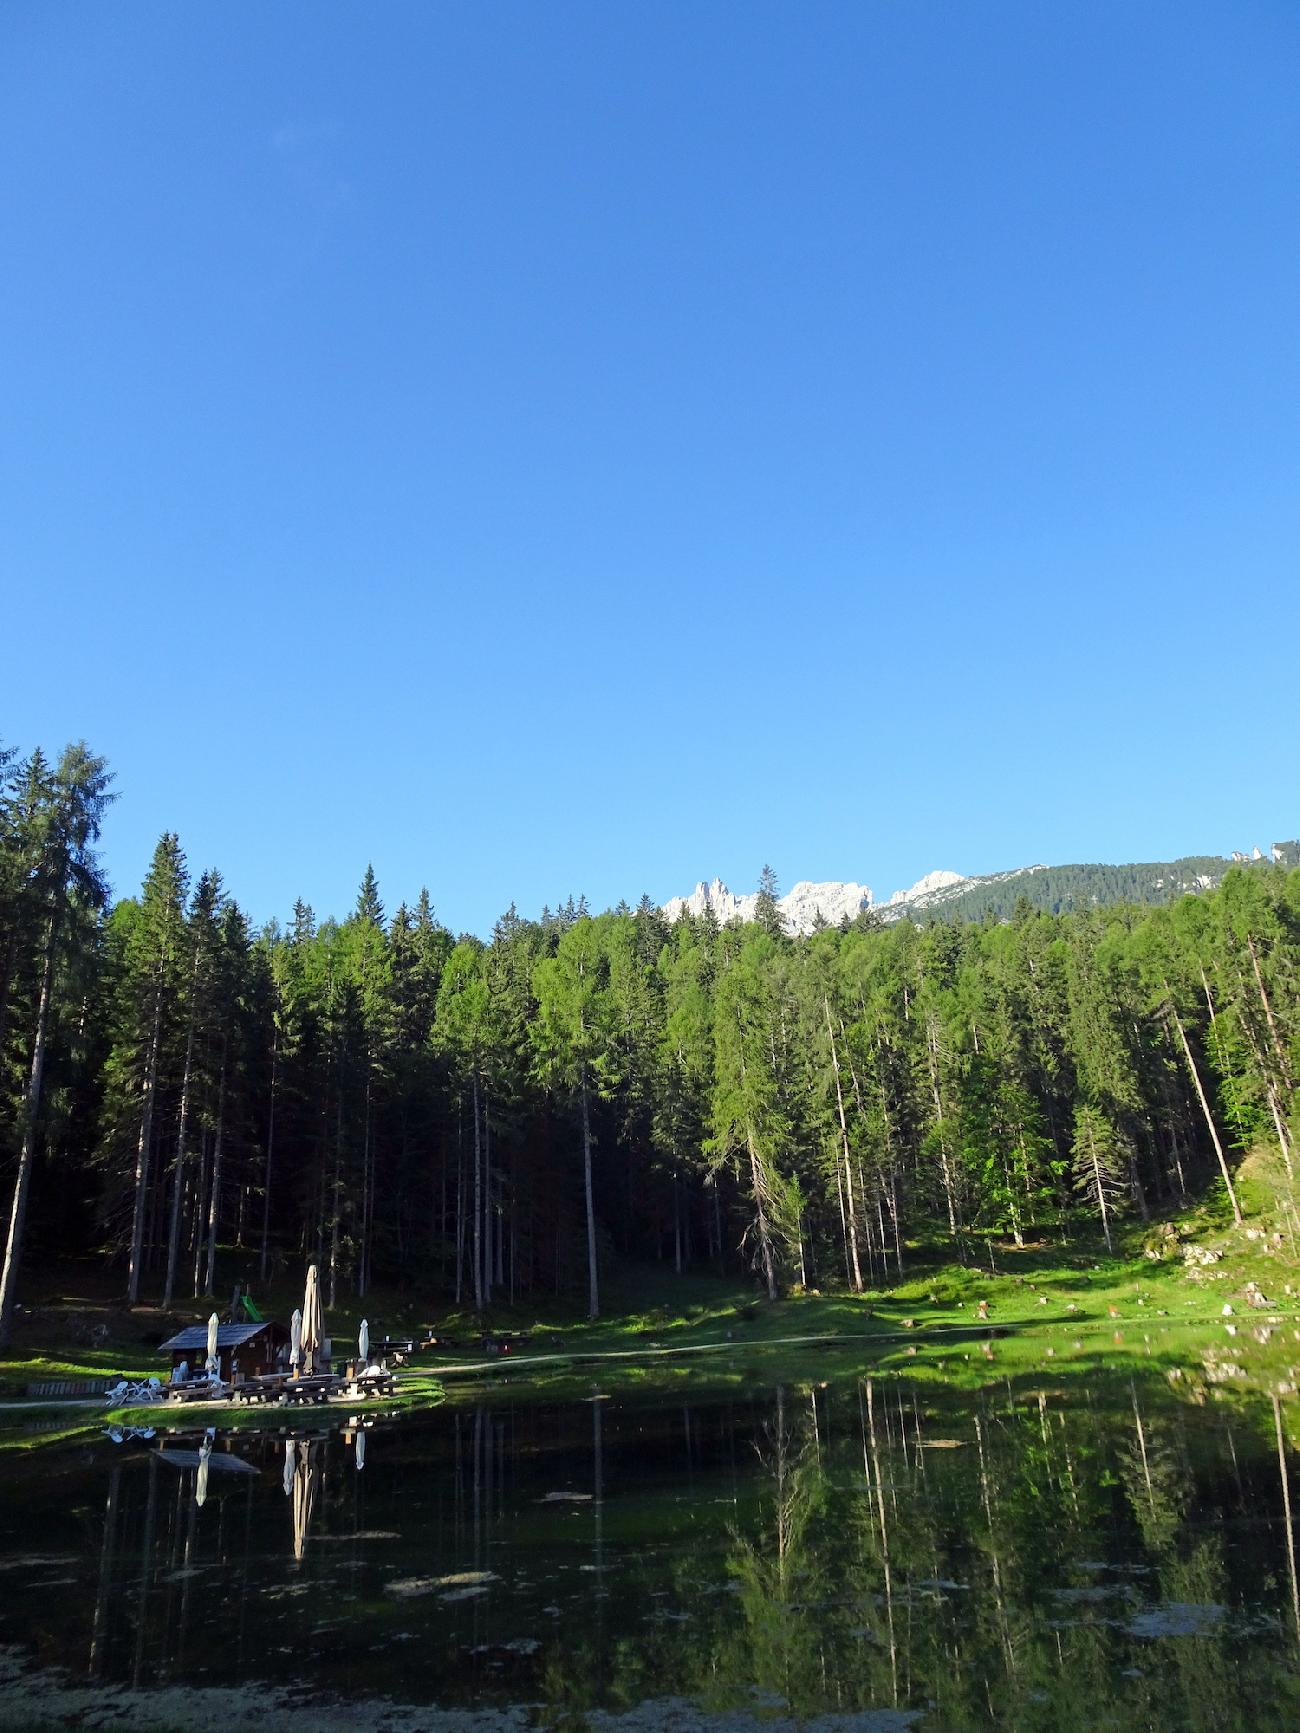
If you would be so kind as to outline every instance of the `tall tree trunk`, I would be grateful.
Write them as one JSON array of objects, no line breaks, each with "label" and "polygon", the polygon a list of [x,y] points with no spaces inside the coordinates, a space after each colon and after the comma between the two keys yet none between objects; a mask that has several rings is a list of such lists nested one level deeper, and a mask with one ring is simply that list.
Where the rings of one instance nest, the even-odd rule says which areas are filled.
[{"label": "tall tree trunk", "polygon": [[901,1276],[903,1272],[903,1258],[901,1240],[900,1215],[898,1200],[896,1168],[891,1168],[890,1178],[891,1216],[895,1245],[896,1272]]},{"label": "tall tree trunk", "polygon": [[1288,1174],[1293,1172],[1290,1136],[1285,1122],[1283,1105],[1278,1093],[1278,1082],[1268,1058],[1262,1049],[1249,1020],[1237,1006],[1237,1021],[1264,1084],[1266,1097],[1277,1136],[1281,1155]]},{"label": "tall tree trunk", "polygon": [[[172,1303],[179,1248],[179,1234],[182,1191],[185,1168],[185,1144],[187,1135],[195,1025],[195,1009],[191,1007],[184,1065],[176,1150],[172,1175],[172,1196],[168,1242],[168,1250],[162,1306],[165,1311]],[[195,990],[197,995],[197,963],[196,959]]]},{"label": "tall tree trunk", "polygon": [[343,1182],[343,1111],[342,1082],[340,1076],[336,1104],[335,1155],[332,1191],[329,1256],[328,1262],[329,1284],[329,1305],[332,1309],[337,1303],[337,1280],[340,1244],[341,1215]]},{"label": "tall tree trunk", "polygon": [[206,1240],[207,1190],[209,1161],[208,1154],[209,1137],[205,1130],[201,1130],[199,1137],[198,1160],[198,1175],[194,1190],[190,1240],[192,1251],[192,1274],[193,1298],[197,1300],[203,1292],[203,1271]]},{"label": "tall tree trunk", "polygon": [[852,1280],[855,1291],[862,1292],[863,1286],[859,1258],[857,1220],[850,1153],[839,1060],[828,996],[824,996],[824,1008],[830,1044],[841,1140]]},{"label": "tall tree trunk", "polygon": [[771,1236],[765,1207],[766,1179],[752,1126],[747,1123],[746,1130],[751,1169],[751,1178],[754,1194],[761,1263],[769,1300],[777,1299],[777,1286]]},{"label": "tall tree trunk", "polygon": [[23,1103],[22,1120],[23,1132],[2,1270],[0,1274],[0,1346],[8,1342],[11,1331],[31,1174],[35,1150],[36,1123],[41,1098],[50,1006],[54,980],[57,924],[52,916],[48,925],[31,1069]]},{"label": "tall tree trunk", "polygon": [[584,1167],[584,1176],[589,1284],[589,1319],[599,1318],[599,1306],[596,1239],[594,1209],[592,1169],[592,1143],[590,1125],[587,1073],[585,1064],[582,1068],[580,1088]]},{"label": "tall tree trunk", "polygon": [[[1278,1094],[1278,1079],[1274,1075],[1272,1065],[1262,1049],[1251,1021],[1239,1004],[1236,1008],[1238,1025],[1248,1045],[1265,1087],[1266,1096],[1278,1139],[1280,1152],[1288,1174],[1292,1174],[1291,1144],[1283,1107]],[[1251,951],[1259,993],[1268,1018],[1274,1053],[1281,1063],[1282,1087],[1289,1089],[1286,1066],[1278,1041],[1275,1027],[1252,944]],[[1201,975],[1213,1029],[1216,1022],[1216,1013],[1203,965]],[[1239,965],[1236,971],[1239,986],[1244,997],[1248,990]]]},{"label": "tall tree trunk", "polygon": [[18,930],[16,922],[11,929],[6,942],[3,961],[0,965],[0,1053],[4,1053],[8,1024],[8,1013],[10,998],[10,990],[16,958],[18,939]]},{"label": "tall tree trunk", "polygon": [[682,1274],[683,1260],[681,1210],[679,1191],[680,1190],[678,1177],[675,1169],[672,1176],[673,1223],[674,1241],[674,1258],[675,1274]]},{"label": "tall tree trunk", "polygon": [[1167,1001],[1216,1155],[1232,1207],[1235,1224],[1242,1225],[1243,1218],[1219,1137],[1196,1063],[1180,1016],[1175,1005],[1167,983],[1164,982]]},{"label": "tall tree trunk", "polygon": [[1108,1250],[1113,1253],[1114,1247],[1107,1206],[1105,1189],[1095,1137],[1090,1139],[1090,1150],[1094,1172],[1095,1189],[1101,1217],[1105,1242]]},{"label": "tall tree trunk", "polygon": [[128,1269],[127,1302],[131,1307],[138,1303],[143,1257],[145,1221],[149,1198],[152,1148],[152,1126],[159,1054],[163,989],[163,975],[160,968],[156,983],[151,1037],[144,1086],[144,1095],[135,1169],[132,1238]]},{"label": "tall tree trunk", "polygon": [[483,1093],[482,1113],[483,1123],[483,1292],[485,1305],[491,1301],[493,1288],[494,1228],[493,1196],[490,1142],[490,1120],[489,1113],[490,1095],[485,1083]]},{"label": "tall tree trunk", "polygon": [[220,1213],[220,1192],[222,1176],[224,1117],[224,1104],[227,1072],[228,1036],[223,1035],[222,1056],[219,1079],[216,1127],[214,1144],[207,1228],[207,1249],[206,1292],[215,1294],[217,1236]]},{"label": "tall tree trunk", "polygon": [[849,1255],[847,1220],[844,1205],[842,1175],[837,1161],[835,1169],[837,1192],[837,1202],[841,1226],[842,1245],[846,1272],[846,1280],[852,1281],[852,1272]]},{"label": "tall tree trunk", "polygon": [[373,1229],[373,1204],[372,1085],[369,1053],[367,1053],[367,1069],[365,1099],[363,1141],[362,1213],[357,1273],[357,1295],[363,1298],[368,1291],[370,1279],[370,1252]]},{"label": "tall tree trunk", "polygon": [[455,1302],[458,1308],[463,1301],[464,1283],[465,1217],[466,1202],[465,1189],[463,1122],[463,1103],[458,1095],[457,1114],[457,1168],[456,1193],[455,1285]]},{"label": "tall tree trunk", "polygon": [[273,1031],[269,1113],[265,1162],[264,1169],[264,1190],[259,1267],[259,1280],[265,1284],[268,1271],[269,1236],[271,1196],[278,1074],[278,1027]]},{"label": "tall tree trunk", "polygon": [[932,1011],[927,1019],[927,1051],[932,1098],[936,1119],[941,1171],[951,1235],[957,1240],[958,1228],[953,1183],[944,1124],[944,1116],[938,1065],[938,1043],[936,1019]]},{"label": "tall tree trunk", "polygon": [[508,1187],[507,1178],[498,1171],[496,1194],[494,1246],[495,1252],[494,1283],[497,1289],[505,1287],[505,1247]]},{"label": "tall tree trunk", "polygon": [[1291,1082],[1287,1058],[1263,978],[1253,937],[1247,934],[1247,945],[1262,1006],[1264,1011],[1271,1042],[1278,1064],[1281,1077],[1284,1087],[1291,1088]]},{"label": "tall tree trunk", "polygon": [[476,1065],[472,1072],[473,1142],[473,1200],[474,1210],[472,1244],[475,1309],[481,1313],[485,1302],[483,1274],[483,1214],[482,1147],[480,1099],[478,1070]]}]

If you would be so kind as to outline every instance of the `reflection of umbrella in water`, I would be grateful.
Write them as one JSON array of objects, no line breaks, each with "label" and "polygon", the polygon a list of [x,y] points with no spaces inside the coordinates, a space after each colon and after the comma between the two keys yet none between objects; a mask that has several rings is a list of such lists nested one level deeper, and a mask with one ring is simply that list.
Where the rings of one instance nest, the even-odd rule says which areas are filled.
[{"label": "reflection of umbrella in water", "polygon": [[199,1449],[199,1462],[196,1479],[195,1494],[195,1502],[201,1508],[206,1501],[208,1485],[209,1465],[212,1449],[212,1440],[210,1436],[205,1436]]},{"label": "reflection of umbrella in water", "polygon": [[355,1435],[354,1445],[355,1453],[355,1468],[359,1471],[363,1469],[365,1464],[365,1452],[366,1436],[364,1430],[358,1429]]},{"label": "reflection of umbrella in water", "polygon": [[295,1464],[292,1496],[294,1557],[299,1563],[303,1559],[308,1529],[313,1509],[316,1477],[310,1441],[299,1441],[297,1448],[297,1459]]},{"label": "reflection of umbrella in water", "polygon": [[302,1314],[299,1309],[295,1309],[291,1316],[290,1323],[289,1361],[291,1371],[296,1375],[299,1369],[301,1354],[301,1336]]},{"label": "reflection of umbrella in water", "polygon": [[214,1311],[209,1317],[207,1335],[207,1354],[205,1369],[209,1378],[219,1377],[219,1360],[217,1352],[217,1344],[219,1323],[218,1314]]},{"label": "reflection of umbrella in water", "polygon": [[293,1440],[285,1440],[285,1460],[282,1481],[284,1494],[288,1496],[292,1495],[294,1480],[294,1463],[295,1457]]},{"label": "reflection of umbrella in water", "polygon": [[322,1343],[323,1323],[320,1298],[317,1266],[313,1264],[308,1267],[301,1325],[301,1349],[305,1372],[310,1375],[318,1371],[317,1362]]},{"label": "reflection of umbrella in water", "polygon": [[369,1359],[369,1334],[368,1321],[363,1318],[360,1324],[358,1335],[358,1358],[362,1365],[368,1365]]}]

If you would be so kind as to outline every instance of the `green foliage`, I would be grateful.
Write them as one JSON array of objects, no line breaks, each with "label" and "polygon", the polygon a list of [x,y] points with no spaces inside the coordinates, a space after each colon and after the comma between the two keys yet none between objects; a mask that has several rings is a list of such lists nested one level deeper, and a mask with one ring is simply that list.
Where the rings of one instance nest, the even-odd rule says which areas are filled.
[{"label": "green foliage", "polygon": [[[162,837],[140,892],[103,913],[93,845],[108,773],[81,747],[57,764],[0,753],[0,1147],[15,1166],[28,1139],[33,1233],[43,1252],[105,1255],[134,1295],[166,1284],[187,1295],[320,1262],[334,1304],[381,1279],[420,1284],[463,1304],[547,1292],[568,1301],[628,1259],[756,1273],[766,1292],[879,1288],[936,1241],[967,1258],[981,1242],[1115,1229],[1121,1214],[1160,1215],[1230,1183],[1246,1154],[1267,1147],[1284,1176],[1294,1171],[1300,1124],[1300,871],[1264,863],[1228,870],[1219,887],[1151,906],[1202,863],[1105,880],[1080,867],[1064,913],[1041,907],[1050,874],[1021,875],[1006,919],[851,924],[793,939],[781,927],[774,874],[765,869],[756,922],[720,929],[711,916],[668,923],[648,898],[595,917],[574,897],[536,922],[507,910],[486,944],[443,929],[426,892],[389,915],[370,866],[346,920],[321,919],[304,903],[256,936],[214,871],[192,880],[177,836]],[[28,1100],[44,978],[51,983],[39,1111]],[[1127,888],[1144,906],[1107,902]]]}]

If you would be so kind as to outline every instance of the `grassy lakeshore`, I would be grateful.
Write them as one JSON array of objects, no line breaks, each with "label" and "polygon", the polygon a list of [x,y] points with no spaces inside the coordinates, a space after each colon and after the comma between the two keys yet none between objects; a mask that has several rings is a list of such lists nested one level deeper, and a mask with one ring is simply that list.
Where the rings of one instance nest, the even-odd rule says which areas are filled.
[{"label": "grassy lakeshore", "polygon": [[[770,1303],[747,1282],[653,1266],[612,1271],[604,1290],[605,1315],[592,1322],[570,1304],[492,1306],[483,1314],[435,1308],[411,1294],[373,1293],[364,1303],[373,1336],[434,1330],[450,1346],[418,1355],[396,1395],[366,1407],[390,1414],[476,1398],[487,1385],[554,1398],[592,1388],[678,1387],[685,1382],[738,1385],[755,1378],[815,1380],[864,1368],[971,1388],[995,1380],[1162,1374],[1173,1382],[1291,1393],[1300,1379],[1300,1263],[1287,1209],[1265,1178],[1246,1167],[1241,1180],[1250,1211],[1243,1227],[1234,1226],[1223,1199],[1211,1195],[1194,1209],[1162,1223],[1125,1225],[1112,1252],[1097,1238],[967,1239],[965,1262],[953,1261],[949,1248],[916,1244],[904,1248],[904,1266],[864,1293],[798,1291]],[[158,1408],[108,1411],[95,1401],[34,1407],[23,1399],[29,1382],[163,1372],[155,1345],[168,1328],[212,1309],[169,1315],[54,1294],[28,1318],[24,1343],[0,1361],[0,1449],[16,1426],[29,1442],[46,1432],[161,1418]],[[192,1423],[255,1427],[281,1411],[206,1403],[186,1408]],[[339,1346],[353,1341],[363,1308],[350,1298],[327,1314],[327,1329]],[[269,1315],[288,1316],[297,1290],[281,1284],[258,1297]],[[61,1327],[86,1331],[89,1316],[97,1341],[81,1348],[59,1338]],[[292,1413],[326,1425],[339,1416],[340,1404]],[[484,1351],[484,1336],[511,1339],[509,1354]]]}]

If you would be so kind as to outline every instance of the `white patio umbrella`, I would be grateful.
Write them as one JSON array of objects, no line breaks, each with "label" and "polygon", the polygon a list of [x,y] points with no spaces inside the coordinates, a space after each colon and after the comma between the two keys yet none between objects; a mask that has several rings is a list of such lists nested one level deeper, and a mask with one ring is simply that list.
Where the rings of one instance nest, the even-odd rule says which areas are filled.
[{"label": "white patio umbrella", "polygon": [[363,1318],[360,1324],[358,1335],[358,1357],[363,1366],[369,1364],[369,1334],[368,1321]]},{"label": "white patio umbrella", "polygon": [[212,1437],[205,1436],[200,1447],[195,1492],[195,1502],[201,1508],[206,1501],[209,1472],[209,1461],[212,1450]]},{"label": "white patio umbrella", "polygon": [[301,1349],[305,1372],[310,1376],[317,1371],[317,1362],[321,1349],[323,1333],[323,1321],[320,1298],[317,1266],[313,1264],[308,1268],[302,1313],[301,1332]]},{"label": "white patio umbrella", "polygon": [[291,1372],[296,1375],[299,1369],[301,1357],[301,1334],[302,1314],[300,1310],[295,1309],[290,1320],[289,1364]]},{"label": "white patio umbrella", "polygon": [[215,1310],[209,1317],[207,1335],[207,1354],[205,1370],[209,1378],[218,1378],[220,1369],[217,1347],[219,1320]]}]

